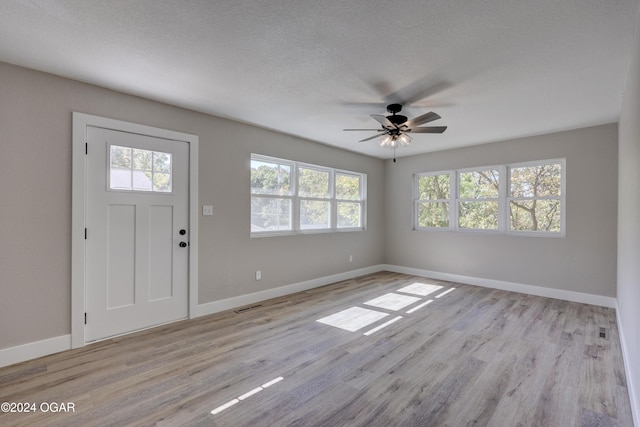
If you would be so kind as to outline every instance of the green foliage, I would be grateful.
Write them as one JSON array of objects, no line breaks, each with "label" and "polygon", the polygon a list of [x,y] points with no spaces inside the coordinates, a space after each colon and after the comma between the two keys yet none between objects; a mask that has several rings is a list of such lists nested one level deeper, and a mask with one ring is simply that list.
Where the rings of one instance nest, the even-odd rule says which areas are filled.
[{"label": "green foliage", "polygon": [[561,165],[558,163],[532,166],[511,168],[511,196],[516,197],[532,197],[559,196],[561,189]]},{"label": "green foliage", "polygon": [[111,164],[112,168],[130,169],[131,167],[132,149],[127,147],[111,146]]},{"label": "green foliage", "polygon": [[511,229],[518,231],[539,231],[560,232],[561,223],[560,208],[560,200],[535,200],[511,201],[510,208]]},{"label": "green foliage", "polygon": [[[361,181],[360,176],[354,175],[343,174],[337,173],[335,179],[335,187],[336,199],[343,200],[359,201],[361,198]],[[361,217],[361,204],[357,202],[349,202],[337,201],[337,227],[342,228],[358,227],[362,226]]]},{"label": "green foliage", "polygon": [[356,202],[337,202],[337,209],[338,213],[337,222],[337,226],[340,228],[358,227],[362,226],[361,221],[361,204]]},{"label": "green foliage", "polygon": [[336,174],[335,181],[336,179],[335,185],[336,199],[341,200],[359,200],[361,196],[360,195],[360,177],[355,175]]},{"label": "green foliage", "polygon": [[[518,198],[510,202],[510,224],[512,230],[521,231],[540,231],[559,232],[561,225],[560,197],[562,181],[561,175],[562,171],[560,163],[511,168],[511,197]],[[551,199],[537,199],[540,197],[555,197]]]},{"label": "green foliage", "polygon": [[291,200],[287,199],[260,197],[255,196],[251,198],[251,217],[252,231],[255,226],[255,231],[276,230],[291,230]]},{"label": "green foliage", "polygon": [[251,161],[251,194],[258,194],[281,195],[291,195],[291,167],[287,165],[281,165],[273,163],[268,163],[256,161]]},{"label": "green foliage", "polygon": [[450,177],[448,173],[440,175],[420,176],[418,180],[418,200],[437,200],[448,199],[450,194]]},{"label": "green foliage", "polygon": [[459,218],[459,227],[467,229],[492,230],[498,230],[498,201],[481,201],[477,202],[469,201],[459,203],[458,220]]},{"label": "green foliage", "polygon": [[309,200],[300,200],[300,227],[303,229],[314,229],[329,228],[329,213],[330,203],[329,201]]},{"label": "green foliage", "polygon": [[448,213],[449,203],[445,202],[420,202],[418,205],[418,226],[423,227],[434,227],[445,228],[449,227],[449,211]]},{"label": "green foliage", "polygon": [[459,197],[462,199],[474,199],[495,198],[499,196],[499,175],[498,170],[492,169],[494,170],[483,170],[460,173],[459,176]]},{"label": "green foliage", "polygon": [[320,170],[300,167],[298,170],[298,186],[299,184],[298,195],[301,197],[324,198],[329,198],[329,172]]}]

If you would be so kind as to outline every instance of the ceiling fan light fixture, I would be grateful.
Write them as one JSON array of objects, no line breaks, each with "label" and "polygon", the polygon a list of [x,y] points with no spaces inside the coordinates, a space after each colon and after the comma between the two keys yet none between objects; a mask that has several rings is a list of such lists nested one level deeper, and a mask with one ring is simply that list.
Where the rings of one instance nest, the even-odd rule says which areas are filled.
[{"label": "ceiling fan light fixture", "polygon": [[412,140],[412,139],[408,134],[404,133],[403,133],[399,135],[398,140],[400,146],[408,146]]},{"label": "ceiling fan light fixture", "polygon": [[395,146],[395,142],[392,135],[386,134],[380,142],[380,146],[384,148],[392,148]]},{"label": "ceiling fan light fixture", "polygon": [[394,149],[400,147],[408,146],[412,140],[410,136],[404,133],[399,134],[388,134],[384,136],[379,145],[384,148],[389,148]]}]

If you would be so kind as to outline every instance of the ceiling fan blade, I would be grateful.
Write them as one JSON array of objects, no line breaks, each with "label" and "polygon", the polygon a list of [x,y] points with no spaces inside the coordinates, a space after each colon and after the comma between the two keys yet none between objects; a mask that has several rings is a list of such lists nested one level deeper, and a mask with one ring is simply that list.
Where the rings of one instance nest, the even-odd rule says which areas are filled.
[{"label": "ceiling fan blade", "polygon": [[390,121],[389,121],[387,117],[383,115],[373,114],[369,115],[380,123],[383,126],[389,128],[396,128],[396,126]]},{"label": "ceiling fan blade", "polygon": [[433,121],[441,118],[442,117],[433,112],[429,112],[410,120],[407,124],[408,126],[413,128],[413,127]]},{"label": "ceiling fan blade", "polygon": [[431,127],[422,127],[412,128],[411,132],[414,133],[443,133],[447,128],[447,126],[435,126]]},{"label": "ceiling fan blade", "polygon": [[379,133],[379,134],[372,136],[368,138],[363,139],[357,142],[363,142],[371,140],[379,137],[385,135],[385,133]]},{"label": "ceiling fan blade", "polygon": [[379,129],[343,129],[343,131],[369,131],[373,132],[378,131],[382,131]]}]

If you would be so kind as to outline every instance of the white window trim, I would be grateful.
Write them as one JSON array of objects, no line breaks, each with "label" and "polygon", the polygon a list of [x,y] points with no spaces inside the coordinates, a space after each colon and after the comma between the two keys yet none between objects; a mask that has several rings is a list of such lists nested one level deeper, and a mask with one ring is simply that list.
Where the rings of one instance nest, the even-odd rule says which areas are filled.
[{"label": "white window trim", "polygon": [[[413,231],[435,232],[452,231],[463,233],[482,234],[502,234],[514,236],[545,237],[562,238],[566,237],[566,158],[555,158],[541,160],[513,163],[502,165],[490,165],[451,170],[447,170],[419,173],[414,174],[412,191],[413,207]],[[561,193],[559,197],[555,196],[539,197],[535,199],[559,199],[561,205],[560,232],[532,231],[515,231],[510,229],[509,205],[512,198],[510,194],[510,174],[511,168],[534,166],[554,163],[561,163]],[[426,227],[418,225],[418,204],[425,201],[418,199],[418,181],[421,176],[450,175],[450,199],[430,200],[430,202],[449,202],[449,227]],[[497,169],[499,174],[499,194],[497,199],[492,198],[474,199],[460,199],[458,183],[460,173],[491,169]],[[459,226],[458,202],[463,201],[484,201],[498,200],[498,229],[475,229],[463,228]]]},{"label": "white window trim", "polygon": [[[292,177],[292,194],[284,196],[272,195],[251,194],[251,197],[287,198],[292,200],[291,222],[292,230],[281,230],[250,232],[250,238],[257,238],[295,235],[335,233],[361,231],[366,231],[367,213],[366,205],[367,193],[366,182],[367,175],[363,173],[334,168],[252,153],[250,160],[260,161],[290,165]],[[298,183],[299,175],[298,168],[305,168],[329,172],[329,198],[307,197],[298,195],[299,188]],[[329,220],[329,227],[318,229],[300,229],[300,204],[301,200],[326,201],[330,203]],[[335,199],[335,178],[336,174],[352,175],[360,178],[360,200],[353,200]],[[361,227],[337,227],[337,206],[338,202],[360,203],[360,211]]]}]

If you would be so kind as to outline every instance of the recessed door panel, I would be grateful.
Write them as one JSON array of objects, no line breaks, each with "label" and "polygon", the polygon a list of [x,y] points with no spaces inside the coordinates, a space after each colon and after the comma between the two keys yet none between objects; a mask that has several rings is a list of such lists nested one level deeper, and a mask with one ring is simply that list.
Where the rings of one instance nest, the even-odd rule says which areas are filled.
[{"label": "recessed door panel", "polygon": [[173,293],[173,210],[173,206],[150,206],[149,211],[149,264],[154,267],[149,270],[149,300],[153,301],[172,297]]},{"label": "recessed door panel", "polygon": [[135,304],[135,244],[136,210],[135,205],[112,205],[107,207],[108,211],[107,218],[107,240],[107,308],[112,309]]}]

